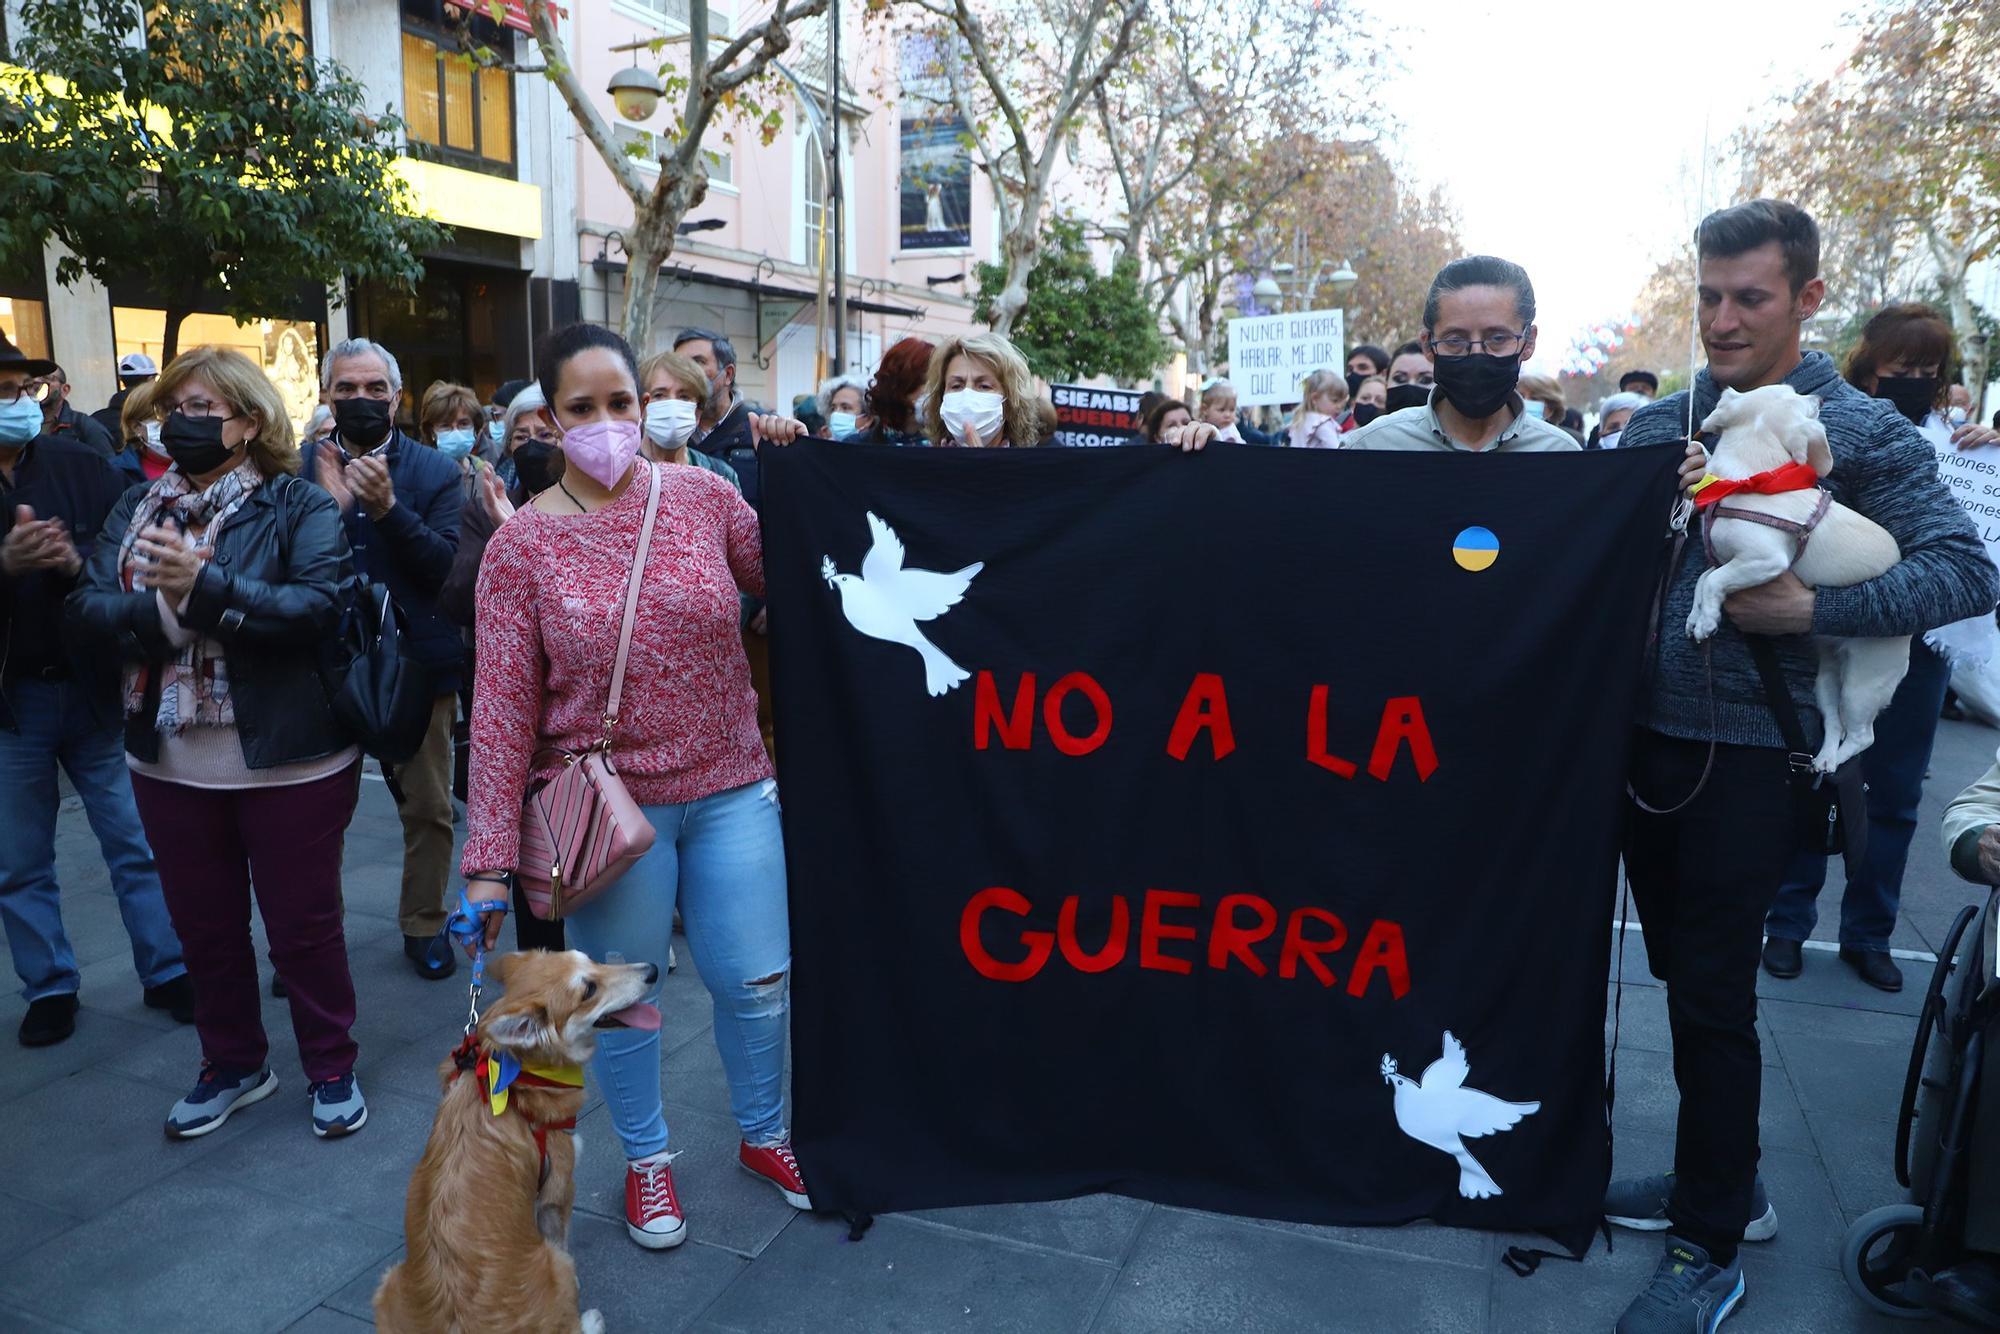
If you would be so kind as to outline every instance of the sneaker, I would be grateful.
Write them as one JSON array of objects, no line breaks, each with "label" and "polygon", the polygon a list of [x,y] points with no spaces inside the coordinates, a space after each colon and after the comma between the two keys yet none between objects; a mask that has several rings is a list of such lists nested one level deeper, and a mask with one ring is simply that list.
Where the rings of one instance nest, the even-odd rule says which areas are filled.
[{"label": "sneaker", "polygon": [[261,1101],[277,1091],[278,1081],[269,1068],[248,1072],[235,1072],[204,1062],[194,1088],[171,1109],[165,1124],[165,1133],[171,1139],[190,1139],[205,1135],[219,1128],[237,1108]]},{"label": "sneaker", "polygon": [[745,1140],[740,1146],[739,1159],[742,1166],[753,1174],[772,1183],[794,1208],[810,1211],[812,1207],[789,1140],[785,1139],[769,1145],[755,1147]]},{"label": "sneaker", "polygon": [[157,986],[143,989],[143,1002],[148,1007],[167,1011],[177,1023],[190,1024],[194,1023],[194,994],[191,979],[185,973]]},{"label": "sneaker", "polygon": [[[1607,1189],[1603,1205],[1607,1221],[1618,1226],[1645,1231],[1666,1231],[1670,1226],[1667,1209],[1672,1187],[1673,1172],[1653,1176],[1612,1182]],[[1745,1229],[1743,1241],[1769,1241],[1777,1233],[1777,1218],[1759,1174],[1753,1182],[1752,1219]]]},{"label": "sneaker", "polygon": [[365,1100],[354,1076],[351,1072],[337,1079],[310,1083],[308,1089],[312,1107],[312,1128],[315,1135],[322,1138],[339,1137],[355,1133],[367,1123],[367,1111]]},{"label": "sneaker", "polygon": [[640,1246],[650,1249],[668,1249],[680,1245],[686,1237],[686,1222],[675,1192],[668,1153],[663,1151],[644,1159],[629,1162],[625,1186],[625,1206],[628,1235]]},{"label": "sneaker", "polygon": [[41,997],[30,1003],[19,1027],[18,1038],[22,1046],[40,1047],[58,1044],[73,1035],[79,1004],[77,995],[72,992]]},{"label": "sneaker", "polygon": [[447,928],[430,937],[404,936],[404,953],[413,965],[418,976],[427,980],[439,980],[450,977],[456,970],[455,954]]},{"label": "sneaker", "polygon": [[1693,1244],[1669,1235],[1663,1257],[1650,1282],[1619,1317],[1614,1334],[1712,1334],[1741,1303],[1746,1290],[1739,1260],[1725,1267],[1712,1264],[1705,1250]]}]

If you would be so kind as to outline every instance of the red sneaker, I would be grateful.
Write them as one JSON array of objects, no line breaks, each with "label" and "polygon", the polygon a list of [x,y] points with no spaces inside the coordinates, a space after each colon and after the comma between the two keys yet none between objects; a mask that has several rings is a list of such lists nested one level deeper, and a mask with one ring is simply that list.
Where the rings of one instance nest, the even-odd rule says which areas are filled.
[{"label": "red sneaker", "polygon": [[669,1249],[685,1241],[686,1223],[674,1189],[668,1155],[663,1152],[647,1159],[628,1163],[625,1187],[625,1205],[628,1235],[639,1245],[651,1249]]},{"label": "red sneaker", "polygon": [[775,1185],[788,1202],[798,1209],[808,1211],[812,1209],[789,1139],[768,1146],[753,1146],[747,1141],[742,1142],[739,1154],[740,1162],[745,1169]]}]

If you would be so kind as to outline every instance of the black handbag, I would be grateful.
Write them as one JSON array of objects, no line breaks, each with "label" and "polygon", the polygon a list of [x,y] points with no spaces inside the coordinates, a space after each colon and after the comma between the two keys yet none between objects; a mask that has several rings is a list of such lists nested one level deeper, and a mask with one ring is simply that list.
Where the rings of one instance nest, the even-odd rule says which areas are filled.
[{"label": "black handbag", "polygon": [[347,664],[330,698],[335,719],[363,751],[387,765],[405,763],[419,751],[428,733],[434,701],[427,669],[404,652],[408,628],[406,618],[387,588],[365,577],[356,576],[343,614],[339,639]]},{"label": "black handbag", "polygon": [[1807,742],[1803,726],[1783,679],[1770,638],[1746,633],[1743,637],[1761,678],[1768,701],[1787,746],[1789,775],[1795,798],[1799,850],[1818,855],[1844,854],[1851,868],[1865,855],[1867,830],[1866,789],[1859,755],[1850,758],[1829,776],[1812,769],[1813,750]]}]

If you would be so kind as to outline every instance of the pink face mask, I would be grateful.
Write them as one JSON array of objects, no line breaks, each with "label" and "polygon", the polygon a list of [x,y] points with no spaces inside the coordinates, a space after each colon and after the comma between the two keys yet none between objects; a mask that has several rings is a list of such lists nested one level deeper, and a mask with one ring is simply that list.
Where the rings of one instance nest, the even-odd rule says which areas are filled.
[{"label": "pink face mask", "polygon": [[597,420],[567,431],[562,437],[561,448],[568,460],[607,489],[616,485],[625,475],[638,451],[641,439],[641,424],[624,420]]}]

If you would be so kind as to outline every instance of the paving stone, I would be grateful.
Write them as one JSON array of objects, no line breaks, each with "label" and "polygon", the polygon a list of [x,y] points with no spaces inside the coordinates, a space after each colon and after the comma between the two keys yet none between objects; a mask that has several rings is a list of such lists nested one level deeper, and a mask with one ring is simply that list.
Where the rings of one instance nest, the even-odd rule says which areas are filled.
[{"label": "paving stone", "polygon": [[1913,1016],[1921,1009],[1923,988],[1910,982],[1912,972],[1925,966],[1901,960],[1907,982],[1902,992],[1886,993],[1861,981],[1855,973],[1832,954],[1806,950],[1804,970],[1796,979],[1775,979],[1760,968],[1757,975],[1757,993],[1760,999],[1812,1004],[1833,1009],[1852,1009]]},{"label": "paving stone", "polygon": [[1935,1323],[1921,1324],[1876,1313],[1865,1306],[1839,1278],[1827,1282],[1830,1271],[1810,1269],[1762,1247],[1744,1248],[1745,1299],[1739,1314],[1724,1325],[1730,1334],[1905,1334],[1914,1329],[1943,1329]]},{"label": "paving stone", "polygon": [[287,1327],[285,1334],[354,1334],[373,1329],[372,1321],[335,1311],[327,1307],[316,1307],[302,1319]]},{"label": "paving stone", "polygon": [[1065,1200],[969,1206],[909,1212],[897,1217],[982,1236],[992,1237],[1116,1264],[1124,1258],[1151,1204],[1127,1197],[1100,1193]]},{"label": "paving stone", "polygon": [[[1632,1129],[1673,1135],[1678,1116],[1679,1096],[1668,1054],[1631,1050],[1620,1055],[1614,1125],[1620,1134]],[[1765,1147],[1811,1150],[1812,1142],[1800,1106],[1784,1070],[1768,1066],[1763,1069],[1760,1112],[1760,1138]]]},{"label": "paving stone", "polygon": [[0,1326],[13,1334],[78,1334],[77,1327],[59,1323],[0,1301]]},{"label": "paving stone", "polygon": [[[731,1251],[692,1240],[664,1253],[638,1247],[627,1235],[621,1218],[615,1222],[588,1214],[575,1214],[568,1244],[577,1264],[582,1307],[599,1309],[608,1331],[668,1334],[691,1327],[731,1284],[746,1274],[750,1263]],[[745,1279],[756,1283],[762,1275]]]},{"label": "paving stone", "polygon": [[1896,1182],[1894,1164],[1894,1124],[1880,1119],[1821,1112],[1806,1113],[1846,1223],[1881,1205],[1908,1202],[1909,1192]]},{"label": "paving stone", "polygon": [[0,1081],[0,1105],[23,1100],[29,1095],[94,1068],[134,1046],[153,1041],[159,1031],[100,1011],[87,999],[82,1002],[72,1037],[50,1047],[28,1048],[18,1045],[12,1028],[0,1035],[0,1041],[6,1044],[6,1078]]},{"label": "paving stone", "polygon": [[1342,1247],[1383,1252],[1417,1259],[1436,1260],[1481,1270],[1494,1262],[1496,1254],[1492,1233],[1446,1226],[1421,1219],[1398,1227],[1347,1227],[1260,1219],[1234,1219],[1239,1222],[1286,1231]]},{"label": "paving stone", "polygon": [[29,1248],[43,1243],[76,1226],[80,1219],[72,1214],[8,1194],[0,1193],[0,1258],[9,1257]]},{"label": "paving stone", "polygon": [[[749,1256],[759,1255],[799,1213],[773,1187],[742,1169],[738,1157],[741,1136],[734,1120],[668,1105],[670,1150],[678,1155],[672,1167],[676,1191],[687,1217],[689,1238]],[[580,1118],[577,1132],[584,1144],[579,1164],[576,1208],[623,1223],[626,1157],[605,1107]]]},{"label": "paving stone", "polygon": [[1083,1330],[1115,1275],[1114,1269],[1085,1260],[990,1242],[889,1217],[881,1218],[860,1243],[847,1241],[848,1227],[838,1220],[800,1217],[705,1311],[696,1329],[764,1334],[830,1334],[834,1331],[1024,1330],[1033,1331]]},{"label": "paving stone", "polygon": [[358,1222],[400,1231],[408,1180],[426,1145],[434,1115],[435,1105],[391,1091],[370,1088],[364,1078],[361,1085],[368,1102],[368,1123],[354,1136],[322,1140],[311,1135],[304,1106],[291,1108],[297,1114],[259,1122],[227,1147],[189,1168],[190,1173],[235,1183],[283,1198],[305,1215],[343,1215]]},{"label": "paving stone", "polygon": [[138,1192],[78,1228],[0,1267],[0,1290],[26,1309],[94,1331],[211,1334],[215,1331],[282,1328],[318,1303],[313,1296],[337,1286],[393,1249],[394,1235],[360,1225],[332,1228],[280,1198],[185,1172]]},{"label": "paving stone", "polygon": [[[10,1193],[64,1212],[92,1218],[148,1186],[229,1144],[259,1120],[275,1118],[293,1091],[302,1097],[303,1088],[280,1088],[278,1094],[231,1117],[220,1129],[197,1139],[177,1142],[166,1139],[161,1126],[175,1099],[150,1086],[104,1073],[86,1072],[43,1087],[5,1106],[5,1119],[17,1144],[28,1142],[21,1133],[33,1128],[33,1152],[11,1154],[5,1185]],[[310,1137],[302,1104],[295,1108],[300,1133]]]},{"label": "paving stone", "polygon": [[381,1257],[371,1266],[360,1271],[324,1299],[323,1305],[329,1309],[372,1322],[372,1297],[383,1276],[391,1267],[405,1259],[405,1248],[399,1243],[394,1249]]},{"label": "paving stone", "polygon": [[1836,1035],[1843,1040],[1876,1043],[1898,1047],[1905,1053],[1909,1051],[1916,1035],[1916,1019],[1914,1015],[1863,1008],[1859,1002],[1837,1005],[1766,999],[1759,1003],[1760,1014],[1774,1034],[1781,1038],[1795,1034],[1818,1035]]},{"label": "paving stone", "polygon": [[1397,1331],[1409,1334],[1453,1334],[1480,1326],[1487,1308],[1487,1276],[1464,1268],[1336,1246],[1293,1232],[1250,1225],[1236,1220],[1162,1207],[1148,1216],[1135,1253],[1117,1279],[1092,1329],[1100,1331],[1240,1330]]},{"label": "paving stone", "polygon": [[1825,1111],[1890,1121],[1897,1115],[1908,1066],[1909,1046],[1875,1042],[1860,1042],[1819,1033],[1780,1033],[1777,1037],[1788,1074],[1801,1105],[1809,1111]]}]

